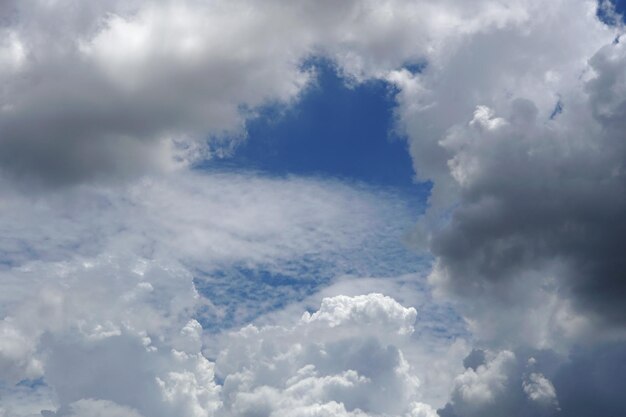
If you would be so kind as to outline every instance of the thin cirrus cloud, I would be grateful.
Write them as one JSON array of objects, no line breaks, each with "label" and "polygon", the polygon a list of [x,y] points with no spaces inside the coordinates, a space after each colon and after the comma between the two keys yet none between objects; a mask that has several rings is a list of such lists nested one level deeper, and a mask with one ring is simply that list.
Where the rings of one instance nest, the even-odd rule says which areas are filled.
[{"label": "thin cirrus cloud", "polygon": [[[606,1],[422,1],[270,2],[234,1],[90,2],[4,1],[0,7],[0,165],[1,181],[0,416],[270,416],[311,415],[446,417],[612,415],[625,408],[618,388],[623,377],[625,268],[620,237],[624,234],[624,121],[626,117],[626,52],[620,38],[622,5]],[[348,88],[375,82],[389,87],[395,133],[406,138],[416,180],[433,184],[425,207],[386,187],[318,177],[272,176],[252,171],[195,171],[245,148],[241,142],[254,139],[254,120],[262,124],[266,108],[299,109],[321,74],[307,64],[318,57],[331,61]],[[410,255],[399,241],[403,238],[423,255]]]}]

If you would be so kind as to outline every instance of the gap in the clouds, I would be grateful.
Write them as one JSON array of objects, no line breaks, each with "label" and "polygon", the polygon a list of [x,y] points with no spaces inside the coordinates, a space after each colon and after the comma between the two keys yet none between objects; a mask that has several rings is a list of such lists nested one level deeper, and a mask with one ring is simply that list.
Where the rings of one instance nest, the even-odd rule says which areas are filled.
[{"label": "gap in the clouds", "polygon": [[215,332],[247,324],[263,315],[283,308],[289,304],[301,301],[333,282],[335,278],[342,276],[369,277],[370,276],[393,277],[408,273],[429,270],[431,260],[420,256],[402,245],[400,241],[395,242],[391,239],[381,244],[363,248],[364,251],[343,253],[339,250],[334,259],[328,259],[324,256],[307,256],[280,264],[264,265],[233,265],[208,271],[195,270],[194,284],[198,291],[212,303],[213,307],[202,310],[197,318],[206,331]]},{"label": "gap in the clouds", "polygon": [[598,2],[597,15],[600,20],[605,23],[609,25],[615,25],[616,23],[612,15],[608,13],[606,7],[603,7],[603,3],[611,4],[618,15],[621,15],[623,21],[626,22],[626,0],[599,0]]},{"label": "gap in the clouds", "polygon": [[[338,277],[395,277],[406,274],[430,270],[432,259],[414,251],[406,242],[406,238],[425,209],[424,196],[417,192],[408,192],[406,188],[378,186],[355,181],[310,176],[305,178],[322,186],[339,187],[368,197],[371,210],[369,222],[354,230],[354,243],[344,242],[331,249],[327,246],[315,247],[294,257],[290,255],[283,258],[280,254],[266,261],[224,262],[199,267],[193,262],[184,265],[194,274],[194,286],[211,303],[195,317],[207,331],[215,333],[247,324],[266,314],[283,308],[287,305],[304,299],[330,284]],[[227,174],[245,173],[249,177],[273,179],[278,176],[261,171],[251,171],[240,168],[224,166],[220,168],[210,167],[203,168],[209,172]],[[287,175],[284,180],[294,179],[299,176]],[[280,180],[275,183],[280,187]]]},{"label": "gap in the clouds", "polygon": [[[195,271],[195,286],[213,305],[198,317],[204,328],[211,332],[239,326],[252,321],[264,314],[283,308],[290,303],[301,301],[330,283],[338,276],[396,276],[430,268],[430,262],[406,247],[398,230],[408,232],[424,209],[432,187],[430,182],[416,184],[406,138],[396,134],[394,112],[397,89],[383,80],[372,80],[359,83],[344,77],[334,63],[326,59],[311,58],[302,67],[315,73],[315,79],[295,104],[288,106],[271,104],[257,110],[256,116],[246,122],[247,138],[227,157],[203,162],[195,169],[206,171],[248,172],[267,177],[305,177],[341,183],[357,189],[374,189],[393,194],[402,207],[397,208],[406,215],[387,220],[389,230],[381,231],[381,238],[367,242],[356,250],[337,249],[334,254],[312,254],[277,265],[230,265],[208,271]],[[413,73],[422,71],[426,63],[407,63],[406,68]],[[407,218],[406,224],[398,225],[398,218]]]},{"label": "gap in the clouds", "polygon": [[[232,157],[206,162],[202,168],[215,168],[220,166],[258,170],[274,175],[287,175],[322,176],[398,188],[426,197],[430,191],[430,184],[416,184],[406,140],[395,133],[394,126],[395,88],[385,81],[377,80],[355,83],[343,78],[334,64],[325,59],[312,59],[304,65],[316,73],[316,81],[309,86],[296,104],[288,108],[278,105],[269,105],[259,110],[257,115],[246,123],[247,139],[235,151]],[[415,64],[411,70],[420,71],[423,65]]]},{"label": "gap in the clouds", "polygon": [[553,120],[559,115],[563,112],[564,108],[562,101],[559,99],[556,104],[550,116],[550,120]]}]

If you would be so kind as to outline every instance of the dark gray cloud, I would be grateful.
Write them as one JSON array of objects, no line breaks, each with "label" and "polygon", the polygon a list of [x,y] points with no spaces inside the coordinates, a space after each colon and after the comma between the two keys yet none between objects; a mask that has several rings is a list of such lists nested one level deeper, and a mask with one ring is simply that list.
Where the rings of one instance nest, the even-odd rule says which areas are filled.
[{"label": "dark gray cloud", "polygon": [[254,13],[236,30],[229,20],[236,18],[233,10],[197,4],[195,10],[185,3],[157,3],[150,7],[140,2],[89,2],[66,1],[54,6],[30,0],[6,6],[11,11],[0,29],[3,39],[0,43],[0,84],[0,167],[6,176],[29,177],[50,184],[71,183],[111,177],[124,178],[150,171],[168,169],[177,163],[211,156],[211,149],[204,144],[211,137],[230,131],[235,136],[242,133],[242,121],[252,113],[242,109],[255,107],[269,100],[287,102],[295,97],[310,77],[297,66],[300,55],[292,55],[288,50],[300,42],[298,37],[285,46],[285,55],[273,56],[268,52],[281,39],[260,27],[267,18],[262,12]]},{"label": "dark gray cloud", "polygon": [[626,407],[623,392],[623,382],[626,378],[626,344],[622,342],[614,342],[590,348],[582,348],[574,350],[564,365],[555,372],[553,381],[558,393],[562,411],[560,415],[566,417],[618,416],[623,414]]},{"label": "dark gray cloud", "polygon": [[441,144],[454,154],[448,164],[460,187],[459,201],[448,224],[432,236],[431,249],[439,260],[433,280],[461,297],[491,296],[504,306],[527,302],[529,289],[555,291],[560,297],[573,300],[574,306],[591,319],[598,318],[620,326],[626,323],[626,258],[624,254],[624,237],[626,233],[626,121],[626,50],[620,43],[602,48],[590,61],[591,77],[580,96],[564,103],[564,111],[553,120],[542,117],[533,102],[521,99],[513,100],[506,113],[500,115],[480,107],[469,124],[450,130]]}]

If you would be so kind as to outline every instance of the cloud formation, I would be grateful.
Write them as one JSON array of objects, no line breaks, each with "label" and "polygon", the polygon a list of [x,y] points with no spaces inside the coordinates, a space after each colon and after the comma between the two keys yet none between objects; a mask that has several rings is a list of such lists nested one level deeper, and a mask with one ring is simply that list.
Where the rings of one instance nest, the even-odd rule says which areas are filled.
[{"label": "cloud formation", "polygon": [[[370,0],[282,2],[172,0],[95,2],[26,0],[0,2],[0,280],[0,416],[80,417],[239,416],[401,416],[426,417],[611,415],[625,407],[617,389],[624,376],[623,364],[626,284],[622,237],[626,232],[626,71],[626,50],[619,36],[624,27],[606,1],[599,20],[596,0],[439,1]],[[417,180],[433,182],[429,206],[411,240],[434,260],[428,281],[441,304],[435,305],[418,273],[407,271],[396,242],[413,217],[401,197],[377,188],[316,178],[267,178],[254,173],[197,173],[185,167],[233,152],[245,135],[245,123],[266,104],[293,105],[315,79],[315,70],[304,63],[317,56],[331,59],[349,84],[376,78],[395,88],[397,128],[407,136]],[[291,285],[264,285],[278,277],[287,277]],[[401,302],[375,291],[382,287]],[[386,281],[375,276],[402,274]]]},{"label": "cloud formation", "polygon": [[[299,271],[311,262],[325,266],[328,274],[341,273],[344,262],[375,240],[370,253],[384,256],[391,225],[379,221],[392,213],[397,216],[401,199],[380,189],[319,179],[273,178],[226,172],[222,173],[169,176],[110,187],[84,187],[37,197],[6,191],[0,228],[3,236],[0,307],[0,395],[5,416],[27,416],[42,409],[50,410],[48,415],[71,416],[83,413],[197,416],[221,408],[220,387],[213,375],[214,364],[201,354],[205,331],[195,318],[221,324],[212,331],[240,323],[241,317],[228,317],[223,309],[224,296],[229,303],[239,303],[238,314],[247,320],[275,307],[245,302],[244,286],[256,286],[256,276],[243,276],[233,284],[230,276],[213,274],[241,265],[286,273]],[[232,286],[230,293],[198,293],[198,278]],[[347,320],[330,304],[309,321]],[[391,316],[386,323],[400,322],[407,333],[415,316]],[[287,303],[301,297],[294,282],[294,291],[280,293],[280,302]],[[304,274],[294,277],[313,288],[320,284],[314,276]],[[360,313],[355,322],[367,321],[368,312],[349,307],[344,313]],[[396,224],[397,240],[410,220],[409,216]],[[363,269],[375,268],[365,251]],[[363,309],[376,308],[377,304],[365,303]],[[378,223],[381,228],[373,234],[372,226]],[[271,302],[272,288],[265,297]],[[388,315],[380,310],[380,321]]]},{"label": "cloud formation", "polygon": [[[621,254],[621,236],[624,231],[624,167],[623,124],[624,116],[623,73],[624,46],[614,39],[622,27],[608,26],[597,19],[593,2],[554,2],[549,4],[528,2],[514,23],[493,26],[444,45],[420,75],[397,70],[388,78],[400,86],[398,116],[409,137],[416,171],[421,178],[434,180],[431,208],[422,222],[417,239],[437,258],[430,280],[440,295],[456,297],[475,330],[485,341],[498,344],[511,340],[534,347],[554,347],[580,337],[590,330],[620,331],[626,318],[623,307],[625,266]],[[558,21],[559,32],[552,31]]]},{"label": "cloud formation", "polygon": [[169,169],[230,151],[237,140],[219,140],[228,131],[230,138],[243,135],[244,121],[265,103],[291,104],[315,76],[301,64],[314,55],[324,55],[336,61],[345,74],[357,80],[384,76],[403,65],[429,61],[439,54],[440,45],[458,42],[459,37],[523,21],[528,13],[520,3],[507,8],[492,0],[482,0],[472,7],[454,0],[439,2],[407,2],[403,0],[327,2],[266,2],[262,8],[248,0],[205,2],[195,0],[151,2],[142,1],[91,3],[69,0],[56,3],[35,0],[23,2],[5,2],[0,31],[1,92],[0,99],[0,166],[5,175],[48,185],[71,184],[97,179],[126,178],[153,171]]},{"label": "cloud formation", "polygon": [[265,415],[367,415],[391,414],[398,415],[412,412],[413,408],[429,409],[424,405],[415,405],[419,381],[414,375],[400,348],[406,341],[416,317],[416,309],[403,307],[392,299],[377,293],[353,297],[340,296],[323,300],[320,309],[312,314],[305,313],[297,325],[285,328],[281,326],[258,328],[251,326],[231,335],[225,342],[226,347],[217,360],[217,373],[224,377],[223,394],[226,415],[249,415],[253,409]]}]

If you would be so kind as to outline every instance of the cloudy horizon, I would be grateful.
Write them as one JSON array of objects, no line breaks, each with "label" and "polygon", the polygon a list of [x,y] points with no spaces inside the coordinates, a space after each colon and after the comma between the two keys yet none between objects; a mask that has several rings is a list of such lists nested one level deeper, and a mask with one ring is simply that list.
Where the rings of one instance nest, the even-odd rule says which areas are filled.
[{"label": "cloudy horizon", "polygon": [[623,383],[626,373],[626,266],[622,240],[626,232],[626,49],[622,39],[626,2],[615,0],[349,0],[345,1],[163,0],[155,1],[3,0],[0,9],[0,417],[325,417],[549,417],[619,416],[626,413]]}]

